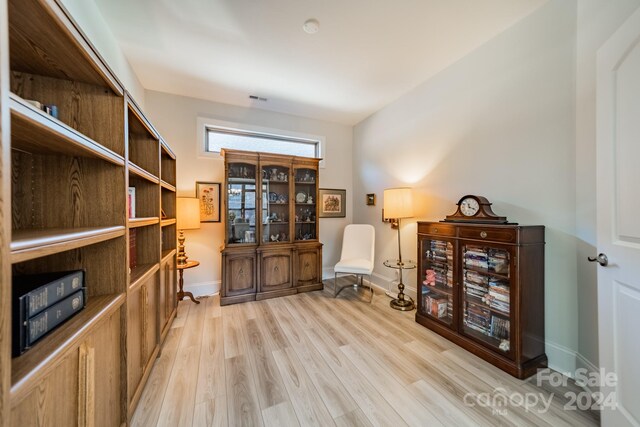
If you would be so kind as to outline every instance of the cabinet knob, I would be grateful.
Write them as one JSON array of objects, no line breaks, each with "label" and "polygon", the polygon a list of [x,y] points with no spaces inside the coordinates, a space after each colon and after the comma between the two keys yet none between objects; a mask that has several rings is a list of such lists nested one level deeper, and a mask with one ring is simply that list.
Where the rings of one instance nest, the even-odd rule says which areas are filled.
[{"label": "cabinet knob", "polygon": [[437,233],[438,232],[438,228],[435,228],[434,231],[435,232]]},{"label": "cabinet knob", "polygon": [[485,231],[481,231],[480,233],[480,237],[482,238],[486,238],[487,237],[487,233]]},{"label": "cabinet knob", "polygon": [[277,266],[275,266],[274,269],[274,271],[279,271],[279,267]]},{"label": "cabinet knob", "polygon": [[244,272],[242,268],[241,268],[238,273],[240,275],[244,275]]}]

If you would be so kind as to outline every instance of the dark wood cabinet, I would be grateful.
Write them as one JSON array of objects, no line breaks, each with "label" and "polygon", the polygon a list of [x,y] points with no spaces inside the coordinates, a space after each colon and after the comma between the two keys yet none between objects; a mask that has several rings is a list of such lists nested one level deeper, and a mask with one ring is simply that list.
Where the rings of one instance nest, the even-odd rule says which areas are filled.
[{"label": "dark wood cabinet", "polygon": [[495,225],[487,224],[418,222],[418,308],[415,320],[516,377],[525,378],[535,373],[537,368],[546,366],[544,331],[544,226]]},{"label": "dark wood cabinet", "polygon": [[222,212],[225,225],[225,245],[222,251],[222,274],[221,305],[293,294],[298,292],[322,289],[321,272],[321,257],[322,245],[318,242],[319,229],[318,220],[318,159],[263,153],[224,150],[225,180]]}]

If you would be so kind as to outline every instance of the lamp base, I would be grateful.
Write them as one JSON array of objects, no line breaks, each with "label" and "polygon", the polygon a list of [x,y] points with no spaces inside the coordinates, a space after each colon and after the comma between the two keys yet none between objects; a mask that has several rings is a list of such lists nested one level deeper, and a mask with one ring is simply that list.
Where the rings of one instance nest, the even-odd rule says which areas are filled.
[{"label": "lamp base", "polygon": [[404,311],[410,311],[414,309],[415,308],[415,304],[412,300],[400,299],[393,299],[390,303],[390,307],[391,307],[397,310]]}]

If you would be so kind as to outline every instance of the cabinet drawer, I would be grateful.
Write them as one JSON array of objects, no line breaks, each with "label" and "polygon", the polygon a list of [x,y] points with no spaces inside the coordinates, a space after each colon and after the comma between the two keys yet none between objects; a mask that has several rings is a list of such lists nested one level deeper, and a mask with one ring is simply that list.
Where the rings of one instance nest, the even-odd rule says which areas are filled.
[{"label": "cabinet drawer", "polygon": [[463,238],[510,243],[515,243],[517,239],[517,230],[512,228],[510,229],[497,229],[473,227],[459,227],[459,237]]},{"label": "cabinet drawer", "polygon": [[454,237],[456,234],[456,227],[448,224],[434,223],[418,223],[418,234],[424,234],[444,236]]}]

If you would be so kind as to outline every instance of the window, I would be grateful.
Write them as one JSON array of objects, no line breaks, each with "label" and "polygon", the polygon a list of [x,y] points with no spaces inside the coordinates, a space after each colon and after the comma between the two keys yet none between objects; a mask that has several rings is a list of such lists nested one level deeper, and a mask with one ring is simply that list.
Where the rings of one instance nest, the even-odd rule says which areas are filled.
[{"label": "window", "polygon": [[251,151],[266,152],[270,153],[292,155],[304,157],[321,157],[321,143],[320,139],[308,138],[296,136],[291,136],[262,132],[225,128],[208,125],[205,128],[205,152],[218,153],[224,148]]}]

